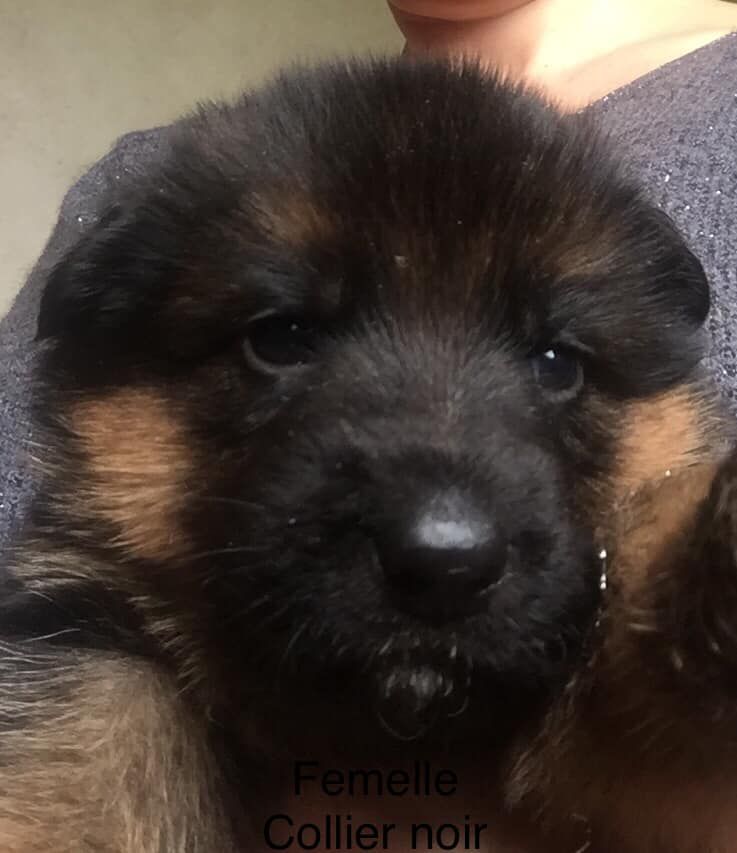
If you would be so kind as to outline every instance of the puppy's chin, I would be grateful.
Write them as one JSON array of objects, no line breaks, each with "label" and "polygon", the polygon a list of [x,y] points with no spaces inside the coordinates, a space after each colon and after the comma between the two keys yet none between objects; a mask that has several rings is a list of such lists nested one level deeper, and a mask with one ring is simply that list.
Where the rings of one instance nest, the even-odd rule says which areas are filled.
[{"label": "puppy's chin", "polygon": [[424,749],[436,745],[451,745],[455,748],[483,743],[488,746],[502,746],[538,716],[551,698],[563,688],[572,657],[580,653],[580,646],[569,646],[567,658],[540,660],[540,667],[501,672],[482,659],[458,652],[456,641],[430,646],[420,642],[381,658],[373,666],[362,691],[373,719],[369,725],[376,737],[397,743],[420,744]]},{"label": "puppy's chin", "polygon": [[445,728],[450,720],[461,718],[470,706],[471,669],[451,648],[448,654],[437,652],[427,655],[407,653],[393,654],[382,661],[373,673],[374,707],[378,722],[389,735],[401,741],[417,741],[437,727]]},{"label": "puppy's chin", "polygon": [[[341,648],[340,660],[331,656],[331,644],[324,642],[325,633],[301,636],[302,647],[292,661],[282,666],[278,688],[264,684],[254,699],[260,706],[276,741],[288,743],[298,752],[305,749],[344,752],[346,745],[370,755],[387,755],[420,749],[423,755],[452,748],[462,755],[481,747],[495,751],[504,748],[538,718],[552,698],[562,690],[576,658],[582,655],[591,624],[582,614],[592,610],[591,602],[585,598],[577,626],[564,640],[556,631],[545,638],[495,636],[495,619],[477,615],[451,629],[431,628],[412,622],[392,629],[386,624],[365,643],[360,643],[358,627],[355,648]],[[499,645],[507,642],[508,656],[500,655]],[[278,665],[276,661],[265,668],[272,673]],[[300,707],[296,728],[293,708]]]},{"label": "puppy's chin", "polygon": [[554,691],[551,684],[521,687],[492,673],[482,673],[460,658],[441,657],[436,653],[418,654],[384,660],[357,680],[317,684],[296,681],[282,685],[282,694],[263,696],[248,705],[256,744],[272,744],[276,754],[350,757],[356,761],[388,761],[398,757],[408,758],[442,756],[450,751],[458,761],[473,760],[480,749],[490,759],[497,755],[501,757],[517,738],[538,720]]}]

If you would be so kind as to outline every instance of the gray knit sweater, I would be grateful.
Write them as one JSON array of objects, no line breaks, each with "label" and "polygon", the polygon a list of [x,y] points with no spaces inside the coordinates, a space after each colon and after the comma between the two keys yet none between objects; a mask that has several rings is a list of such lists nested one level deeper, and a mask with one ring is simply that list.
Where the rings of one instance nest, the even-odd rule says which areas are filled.
[{"label": "gray knit sweater", "polygon": [[[649,188],[652,199],[674,218],[701,259],[713,286],[713,306],[710,319],[711,347],[708,364],[737,412],[737,244],[735,226],[737,219],[737,35],[731,35],[678,60],[609,95],[589,108],[614,136],[637,177]],[[127,135],[68,192],[50,241],[5,320],[0,323],[0,548],[19,521],[33,489],[28,460],[29,429],[27,416],[37,305],[47,271],[124,184],[158,158],[166,144],[167,129],[161,129]]]}]

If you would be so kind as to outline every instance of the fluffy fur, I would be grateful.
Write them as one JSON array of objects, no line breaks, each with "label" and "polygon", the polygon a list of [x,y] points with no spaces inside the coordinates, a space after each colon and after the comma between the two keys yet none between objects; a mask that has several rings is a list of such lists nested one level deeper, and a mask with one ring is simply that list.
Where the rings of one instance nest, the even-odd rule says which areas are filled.
[{"label": "fluffy fur", "polygon": [[[258,816],[294,754],[388,761],[445,754],[494,784],[494,811],[524,825],[537,850],[570,850],[584,819],[593,850],[717,851],[726,825],[736,825],[727,801],[709,826],[689,835],[669,819],[686,801],[702,803],[728,770],[732,722],[733,601],[732,462],[714,480],[727,430],[698,367],[709,292],[701,267],[670,223],[623,175],[584,116],[559,116],[537,98],[468,67],[389,62],[293,71],[232,105],[210,105],[178,123],[163,163],[86,233],[50,274],[40,315],[36,450],[45,478],[6,576],[0,611],[4,654],[0,693],[0,846],[7,851],[219,851],[260,849]],[[427,606],[422,572],[395,588],[386,567],[412,561],[406,542],[424,523],[481,538],[501,576],[476,595],[439,595]],[[600,549],[607,548],[611,578],[600,615]]]}]

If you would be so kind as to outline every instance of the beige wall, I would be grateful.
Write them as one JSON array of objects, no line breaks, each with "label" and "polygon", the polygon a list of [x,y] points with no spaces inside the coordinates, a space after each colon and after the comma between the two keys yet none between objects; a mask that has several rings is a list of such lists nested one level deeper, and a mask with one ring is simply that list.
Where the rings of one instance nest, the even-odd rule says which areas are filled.
[{"label": "beige wall", "polygon": [[169,121],[199,98],[230,94],[244,85],[259,80],[273,68],[290,60],[344,53],[397,51],[402,43],[382,0],[204,0],[0,0],[0,315],[5,310],[40,251],[54,221],[63,192],[86,165],[100,156],[120,133]]}]

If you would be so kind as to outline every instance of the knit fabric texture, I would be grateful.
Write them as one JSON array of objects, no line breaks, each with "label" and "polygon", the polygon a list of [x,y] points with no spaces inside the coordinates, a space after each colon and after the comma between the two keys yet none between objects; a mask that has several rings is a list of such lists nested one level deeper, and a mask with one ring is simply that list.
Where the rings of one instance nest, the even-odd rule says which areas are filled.
[{"label": "knit fabric texture", "polygon": [[[733,34],[675,61],[614,92],[587,108],[610,135],[633,176],[646,186],[652,200],[673,218],[704,265],[712,287],[712,308],[708,324],[710,347],[707,363],[735,412],[737,409],[737,248],[734,235],[737,207],[737,34]],[[127,182],[134,181],[164,154],[167,142],[166,127],[126,135],[69,190],[61,206],[59,220],[41,256],[6,318],[0,324],[0,551],[20,523],[34,487],[31,463],[35,442],[28,422],[36,346],[34,342],[39,299],[48,271],[94,221]]]}]

